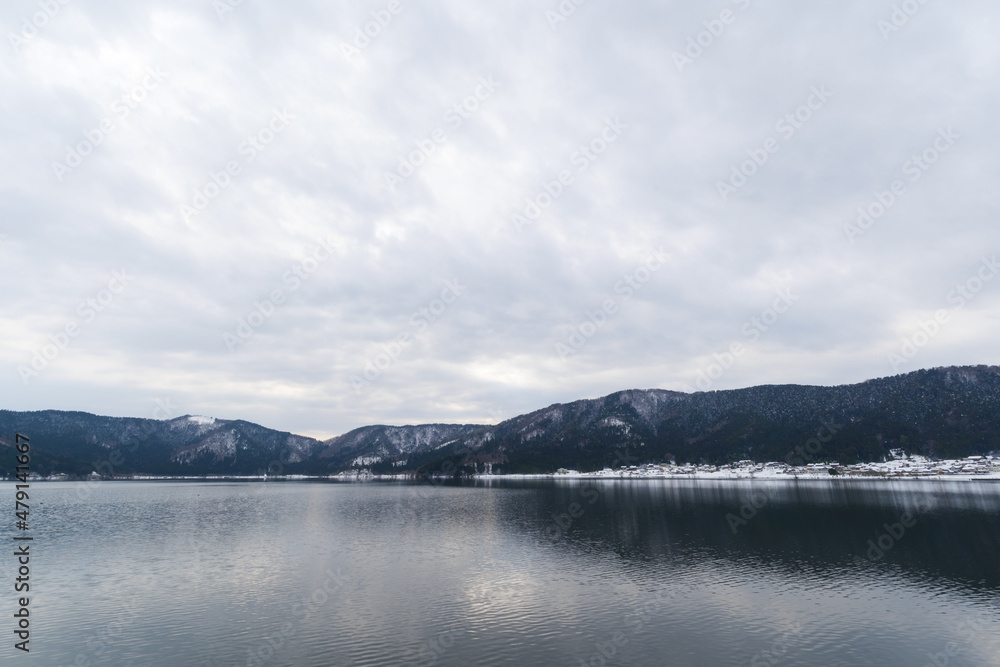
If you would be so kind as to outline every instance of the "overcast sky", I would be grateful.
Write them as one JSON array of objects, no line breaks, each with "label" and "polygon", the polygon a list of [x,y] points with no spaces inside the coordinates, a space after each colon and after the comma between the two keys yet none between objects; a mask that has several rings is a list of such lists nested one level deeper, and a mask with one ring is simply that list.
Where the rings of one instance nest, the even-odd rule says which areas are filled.
[{"label": "overcast sky", "polygon": [[1000,6],[985,0],[916,2],[863,1],[563,2],[324,2],[241,0],[106,3],[87,0],[12,0],[2,5],[0,235],[2,408],[18,410],[65,409],[120,416],[167,417],[190,413],[249,421],[322,438],[372,423],[494,422],[544,406],[628,388],[725,389],[769,383],[842,384],[940,365],[1000,363],[1000,280],[997,271],[1000,164]]}]

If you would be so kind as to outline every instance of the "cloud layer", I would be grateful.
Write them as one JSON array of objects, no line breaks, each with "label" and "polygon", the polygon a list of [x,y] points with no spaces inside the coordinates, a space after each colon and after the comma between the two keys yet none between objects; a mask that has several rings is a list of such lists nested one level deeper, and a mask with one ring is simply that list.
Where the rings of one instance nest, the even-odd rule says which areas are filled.
[{"label": "cloud layer", "polygon": [[765,383],[845,383],[936,365],[999,363],[995,343],[998,321],[997,214],[1000,9],[988,2],[845,2],[820,7],[783,0],[700,3],[506,2],[492,7],[445,1],[426,6],[411,1],[262,3],[257,0],[142,2],[119,6],[17,0],[0,13],[7,48],[0,60],[3,117],[0,245],[5,291],[0,347],[3,408],[56,408],[135,416],[193,413],[245,419],[305,434],[333,435],[367,423],[493,422],[540,406],[629,388],[722,389]]}]

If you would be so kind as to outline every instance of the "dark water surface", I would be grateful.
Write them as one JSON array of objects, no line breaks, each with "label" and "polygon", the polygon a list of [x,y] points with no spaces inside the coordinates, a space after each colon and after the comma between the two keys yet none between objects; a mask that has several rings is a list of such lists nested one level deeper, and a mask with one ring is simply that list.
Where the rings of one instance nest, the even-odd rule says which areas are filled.
[{"label": "dark water surface", "polygon": [[[29,656],[13,649],[13,555],[0,559],[3,612],[0,664],[36,665],[706,665],[1000,665],[1000,484],[961,482],[747,482],[610,480],[477,482],[462,485],[280,482],[236,483],[130,482],[33,484],[32,650]],[[13,484],[1,484],[0,495],[13,505]]]}]

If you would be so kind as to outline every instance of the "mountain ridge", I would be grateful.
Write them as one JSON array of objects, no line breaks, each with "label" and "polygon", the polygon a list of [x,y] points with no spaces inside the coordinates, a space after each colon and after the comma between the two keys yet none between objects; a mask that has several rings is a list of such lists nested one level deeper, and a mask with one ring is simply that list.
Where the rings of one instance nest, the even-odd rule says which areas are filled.
[{"label": "mountain ridge", "polygon": [[[947,366],[835,386],[780,384],[690,393],[661,389],[626,389],[596,398],[554,404],[493,424],[460,424],[368,425],[323,441],[244,421],[186,415],[166,420],[100,416],[74,411],[0,412],[0,451],[8,448],[16,430],[31,436],[40,469],[82,476],[96,470],[103,475],[296,474],[326,475],[348,470],[416,473],[551,472],[562,466],[586,471],[620,463],[678,461],[719,463],[745,459],[782,461],[822,432],[827,434],[813,458],[847,463],[883,460],[891,448],[931,456],[949,457],[988,453],[1000,449],[1000,366]],[[14,467],[3,463],[0,472]]]}]

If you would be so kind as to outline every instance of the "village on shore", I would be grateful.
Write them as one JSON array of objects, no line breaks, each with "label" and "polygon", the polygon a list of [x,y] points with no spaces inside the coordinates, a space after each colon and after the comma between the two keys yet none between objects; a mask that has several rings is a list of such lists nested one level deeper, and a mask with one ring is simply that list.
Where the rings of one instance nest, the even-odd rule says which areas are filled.
[{"label": "village on shore", "polygon": [[839,477],[874,479],[946,479],[965,480],[1000,479],[1000,456],[970,456],[963,459],[934,459],[919,455],[906,455],[900,450],[891,450],[892,458],[888,461],[845,465],[835,462],[820,462],[793,465],[783,462],[759,463],[749,460],[723,465],[703,465],[667,463],[621,466],[617,469],[609,468],[594,472],[584,473],[561,468],[552,476],[563,477],[600,478],[632,477],[641,478],[656,478],[675,477],[701,479],[828,479]]},{"label": "village on shore", "polygon": [[[835,462],[816,462],[793,465],[783,462],[760,463],[749,460],[724,465],[661,463],[627,465],[590,472],[583,472],[562,468],[553,473],[519,474],[494,473],[490,465],[485,466],[484,472],[469,476],[478,479],[553,479],[635,478],[658,479],[668,478],[726,480],[735,479],[786,480],[831,480],[841,478],[867,479],[1000,480],[1000,455],[971,456],[961,459],[936,459],[918,455],[908,455],[899,450],[891,450],[891,460],[845,465]],[[418,477],[411,473],[378,474],[364,467],[329,475],[228,475],[224,474],[181,476],[134,474],[115,475],[112,479],[95,472],[81,479],[86,482],[105,479],[126,480],[264,480],[410,480]],[[74,481],[70,476],[58,473],[47,476],[30,473],[28,481]],[[443,472],[424,476],[434,478],[455,476]]]}]

